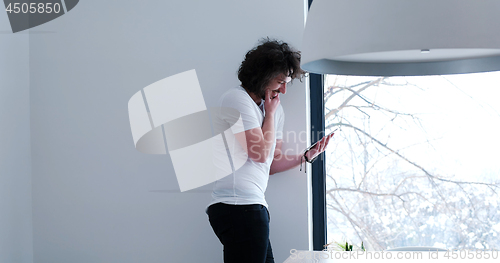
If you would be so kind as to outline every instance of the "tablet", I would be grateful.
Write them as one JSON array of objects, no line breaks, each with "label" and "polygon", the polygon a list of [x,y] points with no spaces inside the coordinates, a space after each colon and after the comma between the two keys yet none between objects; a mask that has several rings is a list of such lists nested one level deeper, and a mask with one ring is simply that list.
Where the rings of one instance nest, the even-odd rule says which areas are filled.
[{"label": "tablet", "polygon": [[[313,148],[319,141],[316,142],[307,148],[305,151],[306,152]],[[328,134],[327,136],[329,136],[339,129],[338,126],[337,128]]]}]

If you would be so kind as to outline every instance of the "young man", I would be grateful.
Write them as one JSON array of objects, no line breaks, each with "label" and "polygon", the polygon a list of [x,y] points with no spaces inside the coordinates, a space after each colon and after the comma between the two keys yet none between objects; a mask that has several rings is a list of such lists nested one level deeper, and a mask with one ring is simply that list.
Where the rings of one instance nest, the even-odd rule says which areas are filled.
[{"label": "young man", "polygon": [[243,122],[243,132],[234,135],[246,151],[248,157],[242,166],[220,180],[216,181],[212,195],[212,200],[207,210],[211,226],[224,247],[224,262],[253,263],[274,262],[271,245],[269,238],[269,214],[264,194],[270,174],[281,172],[296,167],[306,160],[311,160],[323,152],[331,136],[322,138],[316,146],[305,154],[289,155],[282,154],[281,150],[284,119],[284,112],[280,104],[280,94],[287,94],[287,84],[293,79],[302,79],[305,73],[300,67],[300,52],[293,50],[287,43],[267,39],[258,46],[248,52],[238,71],[238,77],[241,82],[241,86],[229,90],[221,97],[220,104],[221,108],[229,108],[237,110]]}]

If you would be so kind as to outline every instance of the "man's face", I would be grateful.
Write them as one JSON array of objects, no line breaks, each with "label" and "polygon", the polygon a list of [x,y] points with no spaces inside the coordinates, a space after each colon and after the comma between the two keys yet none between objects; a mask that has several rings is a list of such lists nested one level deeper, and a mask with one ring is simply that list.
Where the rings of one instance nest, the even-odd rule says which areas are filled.
[{"label": "man's face", "polygon": [[276,96],[280,93],[285,94],[287,89],[287,84],[291,81],[291,77],[287,77],[283,74],[280,74],[269,82],[262,97],[264,100],[265,96],[265,92],[267,92],[267,90],[271,90],[271,98],[277,97]]}]

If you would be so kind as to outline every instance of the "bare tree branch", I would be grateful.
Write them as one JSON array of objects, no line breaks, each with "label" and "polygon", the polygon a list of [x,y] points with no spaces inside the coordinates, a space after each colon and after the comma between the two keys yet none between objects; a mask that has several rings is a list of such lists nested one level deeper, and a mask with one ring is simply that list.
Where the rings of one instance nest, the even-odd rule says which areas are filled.
[{"label": "bare tree branch", "polygon": [[383,79],[384,78],[382,78],[372,81],[361,88],[355,92],[344,101],[340,106],[333,110],[329,112],[325,115],[325,119],[327,119],[331,116],[336,114],[346,106],[351,100],[357,96],[359,96],[359,93],[374,85],[378,85]]},{"label": "bare tree branch", "polygon": [[[433,147],[431,142],[438,139],[430,139],[419,116],[415,113],[407,113],[380,105],[379,91],[386,87],[397,87],[406,88],[411,85],[423,91],[425,90],[409,82],[391,82],[386,78],[378,78],[348,86],[337,82],[343,78],[338,78],[333,85],[325,89],[324,95],[325,101],[333,98],[342,97],[340,104],[337,108],[330,103],[325,117],[326,131],[338,126],[352,129],[350,133],[340,133],[343,147],[341,152],[334,151],[337,158],[341,160],[337,164],[328,166],[340,171],[341,176],[327,175],[329,180],[327,194],[332,200],[327,202],[327,208],[340,214],[353,229],[346,228],[342,232],[356,236],[375,249],[381,249],[398,244],[403,240],[417,244],[434,239],[434,234],[442,239],[454,234],[459,241],[456,246],[468,247],[481,245],[486,248],[491,245],[492,229],[500,220],[500,213],[496,206],[484,206],[483,201],[490,197],[491,193],[498,197],[497,191],[500,186],[500,182],[482,182],[455,180],[433,171],[401,153],[412,147],[424,144]],[[408,130],[409,125],[416,125],[427,138],[398,149],[392,146],[391,134],[387,134],[388,129],[398,127],[402,130]],[[446,229],[445,234],[431,231],[428,237],[422,234],[428,234],[432,225],[432,220],[439,220]],[[371,127],[381,116],[385,123],[376,123],[377,131],[373,132]],[[378,87],[372,97],[365,92],[372,86]],[[382,134],[386,134],[387,138],[382,139]],[[474,228],[474,236],[469,235]],[[342,111],[350,108],[355,110]],[[337,163],[336,159],[330,163]]]},{"label": "bare tree branch", "polygon": [[459,181],[451,180],[435,176],[430,173],[423,167],[408,159],[399,153],[398,151],[394,150],[370,135],[363,130],[356,127],[352,125],[345,123],[335,123],[330,125],[326,127],[325,126],[325,130],[331,129],[336,126],[340,126],[347,127],[351,128],[363,134],[368,137],[375,142],[402,159],[419,169],[426,174],[430,178],[446,182],[457,184],[471,184],[482,185],[496,188],[500,187],[498,184],[494,183],[494,184],[490,183],[476,182]]}]

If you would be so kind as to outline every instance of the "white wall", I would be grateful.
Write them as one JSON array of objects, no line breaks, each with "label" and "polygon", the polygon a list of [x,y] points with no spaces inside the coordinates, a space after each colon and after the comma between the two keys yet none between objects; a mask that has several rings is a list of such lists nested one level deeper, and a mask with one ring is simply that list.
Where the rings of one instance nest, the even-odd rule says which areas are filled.
[{"label": "white wall", "polygon": [[[206,1],[201,0],[165,1],[108,1],[86,0],[81,2],[66,15],[34,29],[43,32],[30,35],[30,100],[32,152],[34,262],[38,263],[73,262],[222,262],[222,247],[210,228],[204,209],[210,200],[210,186],[180,194],[169,155],[146,155],[134,150],[126,105],[130,97],[142,88],[158,80],[191,69],[196,69],[203,93],[208,107],[214,106],[221,93],[238,83],[236,71],[246,51],[255,45],[259,38],[267,36],[281,38],[299,49],[302,37],[304,5],[302,0]],[[305,174],[297,170],[272,176],[267,193],[271,216],[271,240],[277,262],[284,262],[292,248],[307,249],[307,194]],[[293,130],[297,133],[305,130],[305,84],[296,81],[282,101],[286,114],[285,130]],[[295,147],[291,144],[285,144],[284,148]]]},{"label": "white wall", "polygon": [[29,68],[29,34],[12,34],[6,12],[1,11],[0,16],[0,262],[33,262],[32,204],[31,195],[31,168],[30,145]]}]

